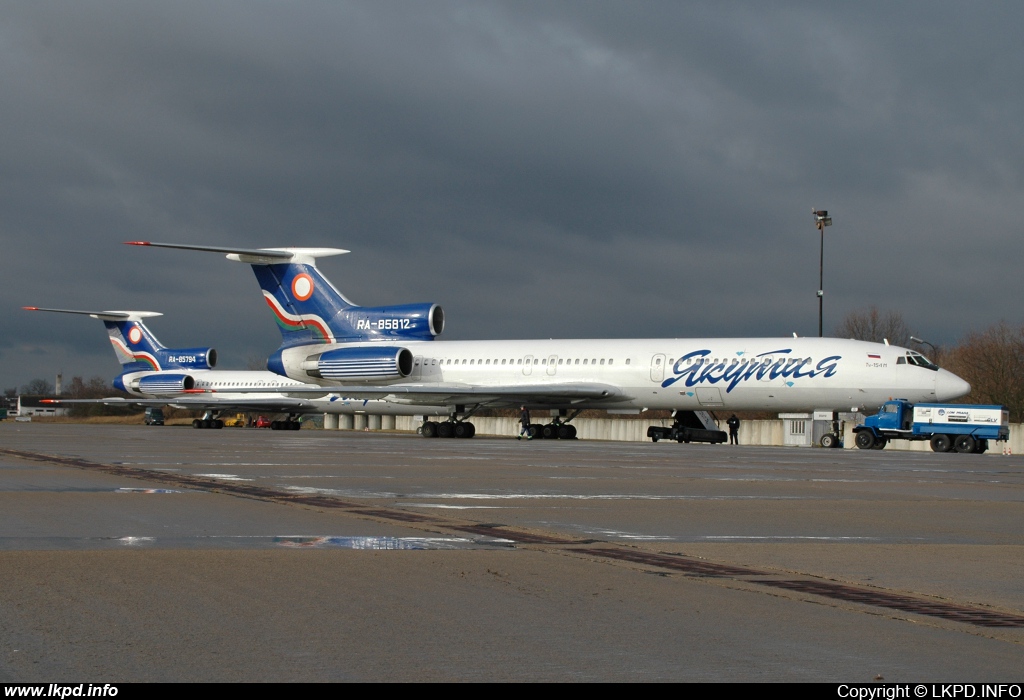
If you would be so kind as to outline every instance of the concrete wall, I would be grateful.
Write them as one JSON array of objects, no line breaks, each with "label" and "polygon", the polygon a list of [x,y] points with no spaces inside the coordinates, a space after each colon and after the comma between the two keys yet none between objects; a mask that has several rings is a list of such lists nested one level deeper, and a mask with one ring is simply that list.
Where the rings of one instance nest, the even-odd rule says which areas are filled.
[{"label": "concrete wall", "polygon": [[[646,432],[649,425],[668,427],[673,423],[670,419],[578,419],[571,422],[578,429],[578,439],[622,441],[647,441]],[[746,420],[741,423],[739,434],[739,445],[784,446],[784,422],[780,420]],[[378,417],[359,414],[355,416],[338,416],[338,428],[362,430],[366,428],[415,432],[422,422],[411,416],[390,416]],[[516,418],[472,417],[478,436],[515,436],[519,434],[520,426]],[[1010,440],[1006,443],[990,443],[989,452],[999,452],[1007,445],[1013,454],[1024,454],[1024,424],[1010,424]],[[922,451],[931,452],[929,441],[890,441],[885,450]],[[844,445],[845,449],[856,449],[852,431],[854,423],[845,422]],[[548,417],[537,415],[537,422],[543,422]]]}]

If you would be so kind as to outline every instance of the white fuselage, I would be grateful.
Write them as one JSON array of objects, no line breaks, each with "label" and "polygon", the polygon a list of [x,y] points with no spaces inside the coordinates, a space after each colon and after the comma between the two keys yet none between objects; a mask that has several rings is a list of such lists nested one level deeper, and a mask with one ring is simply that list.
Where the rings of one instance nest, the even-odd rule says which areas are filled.
[{"label": "white fuselage", "polygon": [[[415,356],[412,375],[388,384],[447,387],[501,387],[563,385],[576,383],[610,385],[624,394],[615,400],[565,401],[567,407],[698,410],[711,409],[788,411],[799,410],[874,410],[893,396],[915,401],[947,401],[969,392],[969,385],[951,372],[897,361],[909,353],[908,349],[882,344],[834,338],[722,338],[714,339],[534,340],[392,342],[384,344],[408,348]],[[314,378],[301,368],[309,355],[329,349],[370,343],[338,345],[309,345],[286,349],[281,358],[291,379],[330,387],[343,382]],[[393,400],[403,402],[410,400],[397,395]]]}]

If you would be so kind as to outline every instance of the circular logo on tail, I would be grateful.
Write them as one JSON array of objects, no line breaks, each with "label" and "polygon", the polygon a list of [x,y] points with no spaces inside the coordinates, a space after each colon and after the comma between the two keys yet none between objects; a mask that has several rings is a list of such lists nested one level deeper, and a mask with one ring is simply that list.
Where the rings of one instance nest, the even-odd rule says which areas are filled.
[{"label": "circular logo on tail", "polygon": [[301,273],[293,279],[291,287],[293,294],[297,300],[304,301],[308,299],[312,296],[314,289],[314,284],[312,278],[307,273]]},{"label": "circular logo on tail", "polygon": [[142,339],[142,332],[138,326],[134,326],[129,330],[128,337],[129,341],[133,344],[138,344]]}]

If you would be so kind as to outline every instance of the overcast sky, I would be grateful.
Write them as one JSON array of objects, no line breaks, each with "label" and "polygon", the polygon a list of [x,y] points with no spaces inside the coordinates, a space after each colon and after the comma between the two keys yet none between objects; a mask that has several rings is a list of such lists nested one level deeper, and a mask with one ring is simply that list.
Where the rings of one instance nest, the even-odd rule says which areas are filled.
[{"label": "overcast sky", "polygon": [[280,338],[249,267],[216,255],[123,246],[129,240],[246,246],[337,246],[353,252],[319,264],[335,285],[360,305],[434,301],[446,308],[448,339],[816,335],[819,239],[810,211],[818,206],[835,217],[825,239],[825,332],[853,309],[901,311],[915,334],[940,345],[1001,320],[1022,324],[1024,101],[1020,3],[556,2],[330,2],[7,2],[0,9],[0,387],[19,386],[36,377],[115,375],[119,368],[98,320],[24,312],[22,305],[161,311],[150,327],[166,346],[214,345],[225,368],[238,368],[275,350]]}]

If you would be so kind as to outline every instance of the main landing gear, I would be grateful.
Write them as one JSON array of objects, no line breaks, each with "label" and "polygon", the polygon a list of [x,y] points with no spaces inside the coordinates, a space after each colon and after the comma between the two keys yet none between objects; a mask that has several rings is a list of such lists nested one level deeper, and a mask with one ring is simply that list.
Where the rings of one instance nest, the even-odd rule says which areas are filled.
[{"label": "main landing gear", "polygon": [[194,419],[191,426],[195,429],[220,429],[224,428],[224,421],[217,418],[219,414],[218,412],[206,411],[201,419]]},{"label": "main landing gear", "polygon": [[458,405],[447,421],[425,421],[419,430],[421,436],[429,438],[439,437],[446,438],[473,438],[476,432],[474,424],[466,420],[478,410],[478,406],[467,412],[464,405]]},{"label": "main landing gear", "polygon": [[565,417],[567,411],[563,410],[558,411],[560,415],[547,424],[531,424],[528,430],[531,437],[545,439],[576,439],[577,435],[577,428],[569,423],[581,413],[582,409],[577,409],[570,416]]},{"label": "main landing gear", "polygon": [[272,421],[270,425],[271,430],[299,430],[301,427],[300,421],[294,420],[291,415],[287,420],[276,421]]}]

